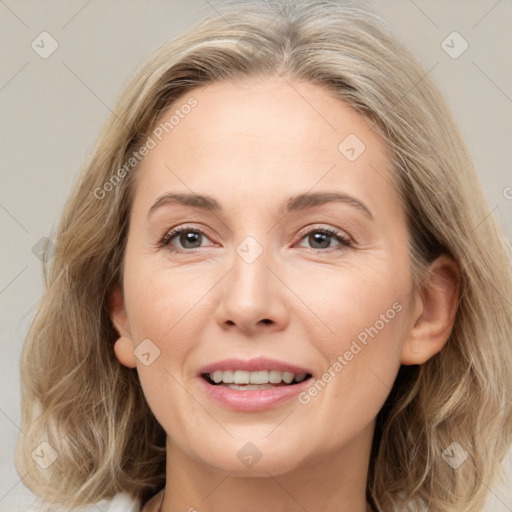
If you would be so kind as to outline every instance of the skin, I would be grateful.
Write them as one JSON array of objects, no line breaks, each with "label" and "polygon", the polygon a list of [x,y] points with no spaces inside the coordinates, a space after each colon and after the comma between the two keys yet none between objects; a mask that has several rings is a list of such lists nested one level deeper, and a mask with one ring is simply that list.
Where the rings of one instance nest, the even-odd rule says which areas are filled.
[{"label": "skin", "polygon": [[[401,364],[422,364],[442,349],[451,331],[458,294],[458,278],[456,264],[444,255],[431,265],[432,276],[415,288],[411,280],[405,216],[388,168],[389,154],[384,140],[353,109],[319,86],[278,77],[247,81],[221,82],[195,89],[169,109],[170,113],[192,94],[199,104],[146,156],[138,170],[125,257],[123,292],[117,287],[111,298],[111,317],[120,335],[114,350],[120,363],[137,370],[148,404],[167,433],[167,481],[163,511],[229,512],[242,510],[363,512],[370,509],[364,494],[376,417],[389,393]],[[309,367],[318,378],[349,349],[352,341],[398,302],[403,307],[307,405],[294,399],[269,410],[249,413],[230,410],[210,400],[200,388],[197,373],[201,366],[228,357],[250,358],[262,355]],[[340,191],[366,204],[373,218],[351,204],[331,203],[285,214],[279,209],[288,196],[307,192]],[[223,206],[223,214],[172,202],[148,215],[149,209],[162,194],[170,192],[210,194]],[[205,231],[189,246],[179,235],[165,248],[158,243],[171,228],[184,225]],[[352,163],[337,148],[349,134],[355,134],[367,147]],[[146,338],[160,349],[160,356],[147,367],[134,356],[134,349]],[[265,250],[253,263],[247,263],[235,249],[249,235]],[[263,457],[250,469],[236,455],[247,442],[255,444]],[[326,228],[335,229],[350,240],[352,246],[344,246],[331,235],[322,246],[313,234]],[[143,507],[145,512],[157,511],[163,494],[158,493]]]}]

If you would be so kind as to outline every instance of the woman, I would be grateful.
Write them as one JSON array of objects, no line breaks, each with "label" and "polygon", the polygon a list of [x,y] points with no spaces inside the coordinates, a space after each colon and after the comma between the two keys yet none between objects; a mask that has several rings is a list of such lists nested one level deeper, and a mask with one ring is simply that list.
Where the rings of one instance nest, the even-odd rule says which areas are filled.
[{"label": "woman", "polygon": [[178,511],[285,510],[362,511],[381,510],[481,511],[512,438],[511,381],[511,267],[504,235],[486,203],[474,166],[443,98],[420,65],[375,16],[357,7],[319,1],[289,4],[235,3],[159,49],[141,68],[121,96],[63,212],[42,302],[26,341],[23,357],[23,431],[17,448],[19,472],[32,490],[59,509],[67,510],[110,499],[108,510]]}]

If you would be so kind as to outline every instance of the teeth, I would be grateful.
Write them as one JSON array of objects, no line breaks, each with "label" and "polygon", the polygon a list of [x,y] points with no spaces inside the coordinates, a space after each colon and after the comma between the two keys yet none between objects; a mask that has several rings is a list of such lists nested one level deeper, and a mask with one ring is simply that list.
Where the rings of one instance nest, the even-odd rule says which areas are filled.
[{"label": "teeth", "polygon": [[256,372],[245,372],[243,373],[248,373],[248,379],[250,384],[267,384],[268,382],[268,371],[258,371]]},{"label": "teeth", "polygon": [[283,381],[288,384],[290,384],[293,380],[295,376],[293,373],[285,372],[283,372],[282,377]]},{"label": "teeth", "polygon": [[232,370],[226,371],[218,370],[209,374],[210,379],[217,384],[221,383],[225,384],[244,385],[254,385],[279,384],[282,382],[289,384],[293,382],[301,382],[306,378],[307,374],[294,374],[290,372],[283,372],[275,370],[266,371],[268,370],[251,372],[238,370]]},{"label": "teeth", "polygon": [[277,384],[281,382],[283,376],[283,372],[273,370],[268,372],[268,382],[272,383]]}]

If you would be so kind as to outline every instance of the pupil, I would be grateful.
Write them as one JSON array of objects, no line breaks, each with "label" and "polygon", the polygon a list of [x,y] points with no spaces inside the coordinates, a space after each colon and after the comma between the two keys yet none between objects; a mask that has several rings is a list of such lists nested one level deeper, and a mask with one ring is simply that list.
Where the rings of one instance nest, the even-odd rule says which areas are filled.
[{"label": "pupil", "polygon": [[189,232],[185,232],[187,233],[182,233],[180,242],[182,243],[184,247],[191,248],[188,244],[191,243],[197,242],[200,235],[199,233]]},{"label": "pupil", "polygon": [[317,232],[310,235],[311,240],[309,240],[313,243],[319,243],[323,246],[320,248],[324,248],[329,247],[329,239],[330,235],[323,233]]}]

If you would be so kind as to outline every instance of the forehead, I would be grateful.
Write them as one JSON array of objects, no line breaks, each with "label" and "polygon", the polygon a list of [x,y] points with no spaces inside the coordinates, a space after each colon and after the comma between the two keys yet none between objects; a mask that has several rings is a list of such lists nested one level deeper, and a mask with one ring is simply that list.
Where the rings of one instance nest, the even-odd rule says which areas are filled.
[{"label": "forehead", "polygon": [[[175,102],[159,119],[151,136],[157,144],[144,159],[138,171],[137,186],[142,195],[154,198],[169,190],[205,193],[229,200],[235,198],[258,202],[262,208],[273,204],[273,197],[281,204],[282,197],[311,191],[341,190],[374,204],[385,203],[396,207],[398,195],[390,169],[390,152],[385,142],[362,116],[331,91],[311,83],[275,77],[217,82],[190,90]],[[195,102],[194,108],[182,108],[192,97]]]}]

